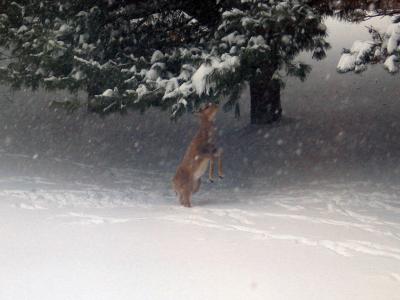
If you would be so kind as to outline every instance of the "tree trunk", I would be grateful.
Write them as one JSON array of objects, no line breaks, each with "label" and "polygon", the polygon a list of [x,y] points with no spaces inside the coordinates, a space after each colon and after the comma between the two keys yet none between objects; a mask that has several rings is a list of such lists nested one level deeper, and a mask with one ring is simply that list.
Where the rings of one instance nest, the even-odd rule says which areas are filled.
[{"label": "tree trunk", "polygon": [[277,121],[281,119],[282,110],[281,106],[280,93],[280,85],[278,81],[274,80],[264,81],[259,80],[255,80],[250,82],[251,110],[251,124],[269,124]]},{"label": "tree trunk", "polygon": [[100,92],[96,84],[89,84],[87,88],[88,97],[87,100],[87,112],[92,113],[92,112],[96,112],[96,108],[95,95],[98,95]]}]

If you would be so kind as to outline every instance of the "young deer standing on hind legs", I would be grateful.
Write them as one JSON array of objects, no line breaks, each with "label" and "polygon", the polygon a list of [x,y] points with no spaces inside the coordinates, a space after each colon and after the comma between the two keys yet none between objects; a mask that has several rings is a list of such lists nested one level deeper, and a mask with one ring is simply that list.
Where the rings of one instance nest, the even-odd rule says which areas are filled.
[{"label": "young deer standing on hind legs", "polygon": [[222,149],[217,149],[214,143],[216,130],[214,123],[216,114],[218,110],[218,106],[215,104],[209,104],[198,113],[200,120],[200,127],[197,133],[191,142],[185,154],[181,163],[178,167],[175,175],[173,179],[173,187],[178,197],[181,204],[186,207],[191,207],[191,196],[199,190],[201,182],[201,177],[206,171],[209,163],[209,180],[213,182],[215,159],[218,159],[218,175],[221,179],[223,177],[222,170],[222,163],[221,159],[222,153]]}]

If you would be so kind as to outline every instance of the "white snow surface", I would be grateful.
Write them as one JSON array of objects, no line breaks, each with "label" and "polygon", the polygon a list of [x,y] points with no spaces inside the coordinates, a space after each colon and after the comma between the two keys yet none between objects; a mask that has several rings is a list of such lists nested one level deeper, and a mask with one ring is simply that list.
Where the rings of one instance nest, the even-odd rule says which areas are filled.
[{"label": "white snow surface", "polygon": [[[155,134],[140,133],[131,151],[142,148],[137,162],[118,168],[100,163],[90,164],[38,154],[32,155],[13,153],[3,150],[0,154],[0,300],[21,299],[37,300],[58,299],[119,299],[309,299],[396,300],[400,292],[400,189],[396,179],[397,155],[384,159],[377,151],[383,144],[372,139],[376,146],[360,145],[368,154],[358,153],[360,162],[333,147],[358,147],[353,142],[363,140],[352,131],[346,132],[343,120],[335,119],[341,111],[332,114],[333,124],[328,118],[322,123],[332,135],[321,132],[320,123],[289,122],[267,129],[242,128],[224,132],[226,178],[213,184],[204,182],[199,193],[194,196],[192,209],[187,209],[179,206],[170,186],[170,181],[184,147],[170,156],[175,160],[171,165],[158,159],[153,166],[146,164],[152,154],[159,155],[165,148],[151,146]],[[374,159],[380,159],[380,181],[374,177]],[[151,116],[144,116],[152,126],[168,127]],[[361,166],[366,168],[361,177],[348,172]],[[246,164],[255,163],[257,173],[246,171]],[[251,156],[238,157],[234,154],[246,150],[252,152]],[[156,140],[171,141],[169,134],[161,135]],[[188,124],[182,123],[177,128],[183,132]],[[180,144],[188,139],[178,133]],[[241,144],[235,146],[236,136],[240,136]],[[379,124],[369,130],[380,132]],[[345,161],[335,166],[334,160]],[[272,175],[266,176],[264,170]]]},{"label": "white snow surface", "polygon": [[[400,190],[398,186],[382,185],[367,181],[340,183],[320,181],[281,187],[271,185],[264,180],[255,178],[250,188],[229,188],[232,179],[213,187],[206,183],[194,201],[194,208],[186,209],[178,206],[175,198],[168,190],[170,174],[124,169],[102,169],[66,161],[50,162],[76,168],[82,177],[69,182],[61,181],[55,176],[9,176],[1,178],[0,205],[0,247],[0,299],[20,299],[258,299],[397,299],[400,292]],[[3,153],[2,159],[22,161],[31,159]]]}]

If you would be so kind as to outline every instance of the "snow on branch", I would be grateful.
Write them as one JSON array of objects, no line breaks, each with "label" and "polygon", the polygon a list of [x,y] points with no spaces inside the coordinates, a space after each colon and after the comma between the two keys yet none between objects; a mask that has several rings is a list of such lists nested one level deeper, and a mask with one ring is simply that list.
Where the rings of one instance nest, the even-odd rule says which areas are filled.
[{"label": "snow on branch", "polygon": [[74,60],[82,64],[87,66],[92,67],[99,69],[102,69],[102,67],[99,62],[91,60],[86,60],[76,56],[74,56]]},{"label": "snow on branch", "polygon": [[199,96],[204,95],[202,94],[210,95],[210,91],[215,87],[216,83],[210,78],[213,74],[222,76],[225,73],[230,72],[234,72],[236,68],[240,66],[240,58],[236,56],[232,56],[225,54],[221,57],[222,61],[215,57],[209,59],[200,66],[198,70],[194,73],[191,79],[194,87],[196,91]]},{"label": "snow on branch", "polygon": [[365,63],[369,58],[376,45],[373,41],[362,41],[357,40],[353,44],[350,50],[345,51],[342,55],[339,61],[337,68],[338,72],[345,72],[352,71],[359,72],[365,69]]},{"label": "snow on branch", "polygon": [[376,63],[381,62],[386,69],[391,73],[398,72],[399,68],[400,52],[400,17],[393,17],[392,20],[393,23],[389,25],[385,32],[381,33],[372,27],[368,27],[369,32],[373,40],[369,41],[355,41],[350,49],[344,49],[342,56],[341,56],[337,66],[337,70],[342,73],[352,71],[357,72],[361,72],[365,70],[368,63]]}]

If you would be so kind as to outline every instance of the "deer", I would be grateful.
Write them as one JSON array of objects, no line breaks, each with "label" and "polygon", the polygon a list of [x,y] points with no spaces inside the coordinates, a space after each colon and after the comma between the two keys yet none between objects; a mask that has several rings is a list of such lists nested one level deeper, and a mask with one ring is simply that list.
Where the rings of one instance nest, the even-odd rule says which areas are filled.
[{"label": "deer", "polygon": [[218,105],[209,103],[195,115],[199,116],[200,125],[199,129],[189,145],[172,181],[175,192],[178,197],[180,204],[186,207],[191,207],[191,200],[192,194],[198,192],[201,184],[201,176],[207,171],[207,167],[209,167],[209,178],[210,182],[214,182],[214,174],[215,162],[217,159],[218,169],[218,174],[219,178],[223,178],[222,165],[222,148],[217,148],[214,143],[215,143],[216,128],[214,124],[217,112],[218,112]]}]

